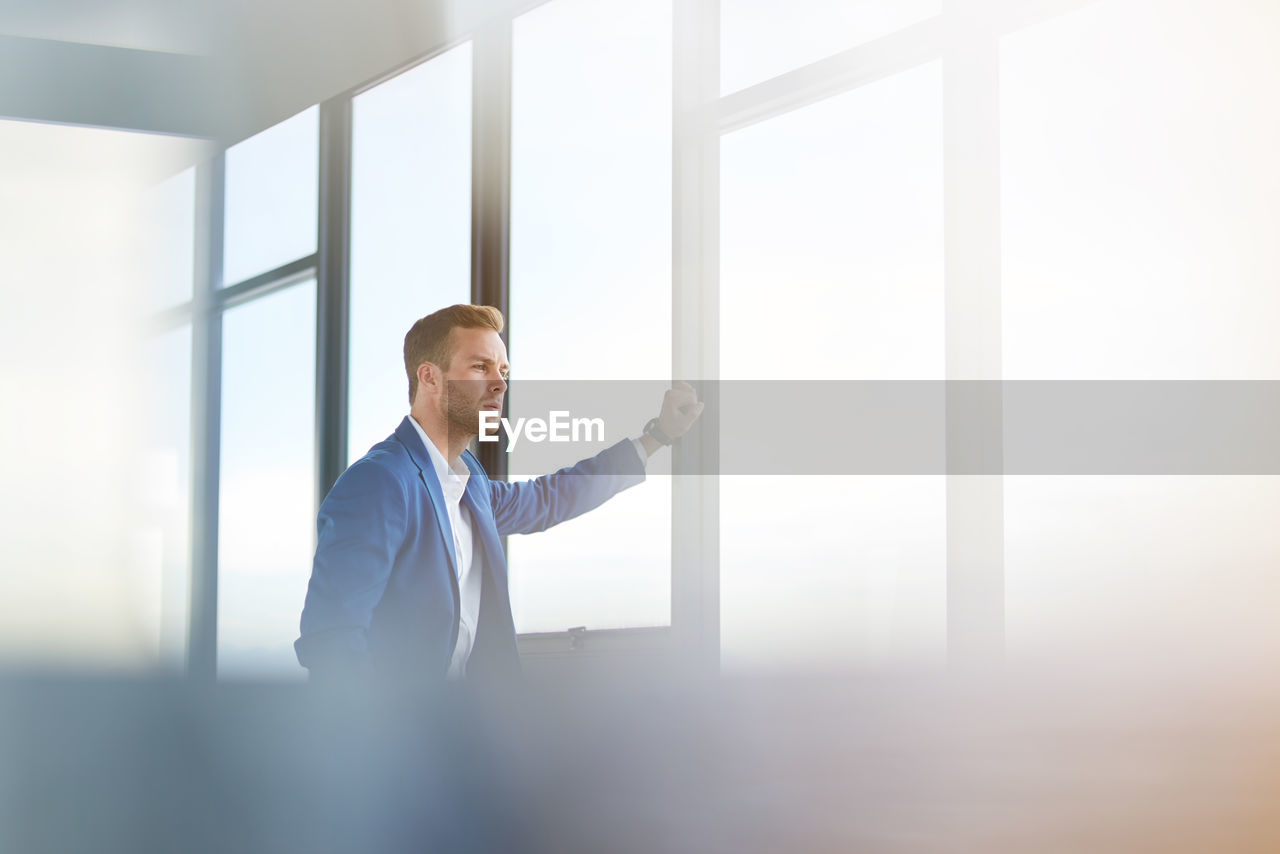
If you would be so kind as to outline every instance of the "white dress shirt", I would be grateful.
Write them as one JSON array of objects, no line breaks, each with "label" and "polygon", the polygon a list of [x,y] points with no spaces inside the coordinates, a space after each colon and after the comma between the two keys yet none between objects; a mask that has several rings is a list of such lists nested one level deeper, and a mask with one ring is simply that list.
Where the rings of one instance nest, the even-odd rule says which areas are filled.
[{"label": "white dress shirt", "polygon": [[465,673],[466,664],[474,644],[480,604],[483,573],[485,569],[483,554],[477,554],[474,547],[473,522],[470,509],[460,503],[471,473],[460,457],[451,467],[415,418],[410,420],[417,431],[431,459],[443,493],[450,524],[457,566],[460,601],[459,628],[457,640],[448,671],[448,679],[460,679]]},{"label": "white dress shirt", "polygon": [[[410,416],[410,420],[427,450],[442,489],[449,518],[457,565],[460,599],[459,632],[447,675],[449,679],[461,679],[466,673],[466,664],[474,644],[480,604],[483,574],[486,565],[483,556],[474,549],[473,521],[470,509],[460,503],[471,473],[460,457],[451,467],[416,419]],[[639,439],[632,439],[632,444],[642,465],[646,466],[648,455]]]}]

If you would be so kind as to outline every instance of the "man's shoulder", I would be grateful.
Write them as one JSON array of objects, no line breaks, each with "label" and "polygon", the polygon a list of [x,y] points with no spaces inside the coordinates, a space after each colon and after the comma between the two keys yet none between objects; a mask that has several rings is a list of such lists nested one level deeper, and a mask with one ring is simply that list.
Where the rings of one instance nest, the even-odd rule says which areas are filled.
[{"label": "man's shoulder", "polygon": [[363,491],[367,487],[394,482],[407,483],[417,478],[417,468],[404,445],[393,435],[375,445],[345,470],[334,485],[334,489]]},{"label": "man's shoulder", "polygon": [[362,457],[353,464],[367,464],[388,467],[407,467],[414,468],[409,452],[402,441],[393,433],[385,439],[372,446]]}]

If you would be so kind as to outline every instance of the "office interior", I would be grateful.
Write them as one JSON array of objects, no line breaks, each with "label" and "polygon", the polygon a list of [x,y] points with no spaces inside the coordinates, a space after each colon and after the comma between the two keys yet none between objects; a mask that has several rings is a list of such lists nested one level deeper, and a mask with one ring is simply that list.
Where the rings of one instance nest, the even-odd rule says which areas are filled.
[{"label": "office interior", "polygon": [[[1279,527],[1276,380],[1280,378],[1280,164],[1280,7],[1268,0],[274,0],[263,2],[0,1],[0,267],[4,278],[0,656],[0,850],[7,851],[1062,851],[1280,851]],[[697,430],[652,460],[646,483],[556,530],[505,541],[525,682],[491,693],[444,685],[438,695],[388,703],[315,691],[293,653],[321,500],[344,470],[407,413],[401,343],[413,319],[463,301],[500,307],[514,377],[507,405],[607,386],[656,408],[671,381],[690,380],[709,406]],[[865,391],[933,395],[927,459],[896,463],[830,407]],[[477,448],[493,478],[525,478],[535,457]],[[1088,453],[1062,449],[1088,431]]]}]

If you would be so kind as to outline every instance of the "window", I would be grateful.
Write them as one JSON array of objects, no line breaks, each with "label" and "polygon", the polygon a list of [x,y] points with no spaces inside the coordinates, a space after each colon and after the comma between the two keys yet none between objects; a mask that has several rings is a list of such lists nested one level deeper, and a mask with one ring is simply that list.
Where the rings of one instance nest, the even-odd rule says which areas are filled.
[{"label": "window", "polygon": [[318,108],[312,107],[228,149],[225,156],[226,167],[223,284],[234,284],[315,252],[318,197]]},{"label": "window", "polygon": [[302,677],[293,650],[314,549],[315,497],[315,282],[307,281],[228,310],[224,316],[222,383],[221,468],[219,510],[218,632],[218,668],[220,676]]},{"label": "window", "polygon": [[[721,376],[734,384],[760,382],[756,402],[769,397],[766,381],[939,380],[943,375],[941,68],[933,63],[725,135],[721,147]],[[720,458],[721,648],[725,668],[832,667],[933,664],[943,660],[946,638],[945,485],[943,476],[865,476],[836,473],[798,476],[750,475],[750,461]],[[755,412],[724,411],[721,432],[759,429],[763,419],[797,455],[821,459],[824,443],[807,435],[804,412],[776,413],[765,407]]]},{"label": "window", "polygon": [[[317,457],[322,477],[385,437],[407,409],[400,346],[410,321],[482,289],[508,305],[513,416],[558,399],[603,401],[590,384],[639,399],[691,365],[728,384],[973,379],[1274,379],[1280,364],[1269,321],[1280,311],[1275,250],[1278,123],[1264,106],[1280,81],[1280,68],[1267,40],[1277,13],[1245,0],[1194,8],[1131,0],[1086,4],[943,4],[937,0],[779,3],[725,0],[704,9],[713,26],[684,4],[551,0],[463,35],[404,72],[296,115],[225,152],[225,182],[200,203],[225,212],[209,233],[225,253],[188,287],[190,202],[207,184],[185,172],[156,192],[159,231],[172,231],[151,305],[174,331],[155,339],[156,359],[173,367],[189,333],[196,378],[205,358],[221,359],[221,386],[192,388],[197,417],[221,400],[221,448],[219,646],[224,674],[299,675],[290,651],[310,561]],[[1273,650],[1280,638],[1262,617],[1277,549],[1261,518],[1280,501],[1266,478],[1047,478],[997,472],[968,489],[957,475],[763,474],[726,459],[714,487],[666,477],[667,453],[650,462],[649,483],[554,531],[508,542],[514,615],[519,632],[670,626],[660,637],[710,639],[728,669],[932,666],[954,652],[1005,639],[1015,654],[1080,647],[1087,622],[1104,644],[1154,649],[1194,624],[1236,650]],[[171,494],[179,423],[156,423],[153,494]],[[160,575],[176,573],[181,527],[156,504]],[[538,471],[528,443],[508,458],[514,478]],[[317,325],[327,340],[346,330],[348,351],[317,353]],[[350,284],[328,263],[350,251]],[[193,613],[193,646],[213,642]],[[181,620],[172,584],[160,609]],[[722,411],[721,438],[743,421]],[[820,441],[798,452],[824,460]],[[640,415],[613,435],[636,435]]]},{"label": "window", "polygon": [[349,411],[347,460],[351,463],[392,432],[408,411],[407,382],[403,366],[403,338],[415,320],[447,305],[470,302],[471,188],[471,44],[467,42],[354,97]]},{"label": "window", "polygon": [[[564,398],[576,397],[580,381],[663,381],[671,371],[671,9],[669,4],[554,0],[516,19],[513,26],[511,245],[511,359],[514,375],[508,403],[513,415],[548,416],[521,408],[536,399],[548,399],[551,381],[565,384]],[[649,482],[621,494],[596,511],[543,534],[509,539],[512,603],[518,632],[561,631],[584,624],[591,629],[668,625],[670,620],[670,484],[654,463]],[[512,472],[528,473],[518,445],[511,458]],[[521,384],[535,381],[544,387],[522,397]],[[657,388],[653,383],[634,382],[638,395]],[[645,420],[638,418],[629,435],[638,435]]]},{"label": "window", "polygon": [[[1280,86],[1280,70],[1269,35],[1280,21],[1274,10],[1243,2],[1216,3],[1209,14],[1184,6],[1135,1],[1097,4],[1011,34],[1001,41],[1001,163],[1003,194],[1005,375],[1018,380],[1274,380],[1280,378],[1280,353],[1272,327],[1280,308],[1280,261],[1273,237],[1280,223],[1279,123],[1268,107]],[[1222,655],[1243,663],[1277,654],[1280,639],[1272,614],[1280,589],[1273,570],[1280,551],[1270,520],[1280,506],[1280,484],[1266,476],[1026,476],[1006,477],[1007,619],[1010,656],[1054,654],[1184,663]]]}]

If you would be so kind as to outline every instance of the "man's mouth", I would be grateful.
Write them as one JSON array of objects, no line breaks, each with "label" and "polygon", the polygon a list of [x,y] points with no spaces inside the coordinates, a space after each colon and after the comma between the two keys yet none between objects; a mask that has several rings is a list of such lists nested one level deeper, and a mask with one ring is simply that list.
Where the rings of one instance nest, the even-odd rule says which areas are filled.
[{"label": "man's mouth", "polygon": [[487,410],[495,410],[500,411],[502,407],[501,401],[487,401],[482,403],[480,408]]}]

